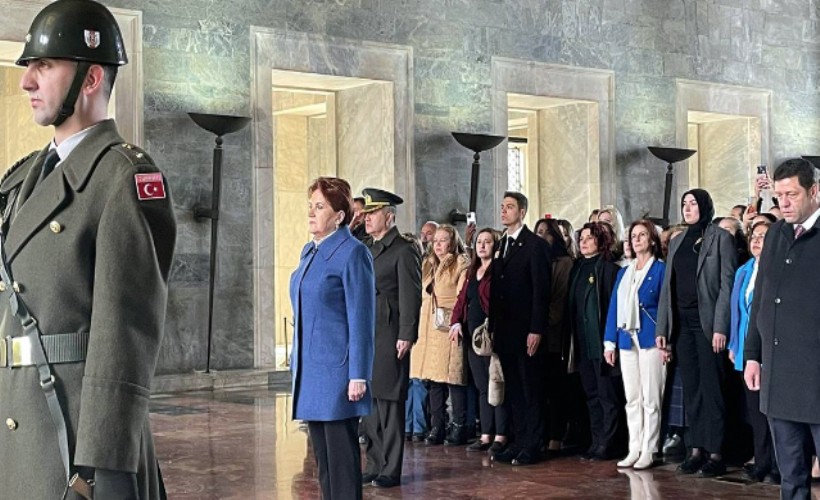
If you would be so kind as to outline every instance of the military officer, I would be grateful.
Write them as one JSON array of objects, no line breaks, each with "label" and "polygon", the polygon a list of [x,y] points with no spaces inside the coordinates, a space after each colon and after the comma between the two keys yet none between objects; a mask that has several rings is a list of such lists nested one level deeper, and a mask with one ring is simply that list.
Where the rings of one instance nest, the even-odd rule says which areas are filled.
[{"label": "military officer", "polygon": [[373,407],[370,415],[363,418],[368,439],[366,465],[362,482],[385,488],[399,485],[402,467],[405,424],[405,405],[409,380],[410,349],[417,339],[421,301],[421,255],[412,238],[401,235],[395,225],[396,207],[404,201],[394,193],[366,187],[363,191],[365,202],[365,224],[367,232],[373,239],[370,248],[373,255],[376,291],[375,353],[372,380]]},{"label": "military officer", "polygon": [[54,127],[54,138],[44,149],[21,160],[0,181],[1,239],[0,278],[0,418],[7,424],[0,434],[0,497],[11,499],[156,499],[164,496],[148,419],[149,394],[166,312],[167,282],[175,245],[176,226],[166,182],[146,153],[122,140],[113,121],[105,117],[118,66],[128,63],[122,37],[112,13],[93,0],[58,0],[49,4],[35,17],[17,64],[25,68],[20,85],[29,97],[35,123]]}]

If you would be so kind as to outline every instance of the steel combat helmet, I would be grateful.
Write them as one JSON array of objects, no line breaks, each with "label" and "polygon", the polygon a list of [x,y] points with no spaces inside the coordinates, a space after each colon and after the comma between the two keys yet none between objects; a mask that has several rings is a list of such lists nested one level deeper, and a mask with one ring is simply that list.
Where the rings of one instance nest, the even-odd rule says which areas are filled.
[{"label": "steel combat helmet", "polygon": [[16,61],[17,65],[26,66],[33,60],[44,58],[64,59],[78,62],[77,72],[54,125],[59,125],[72,114],[81,86],[89,67],[93,64],[116,66],[127,64],[127,56],[121,31],[112,13],[104,5],[92,0],[57,0],[43,8],[34,19],[25,39],[25,44],[22,54]]}]

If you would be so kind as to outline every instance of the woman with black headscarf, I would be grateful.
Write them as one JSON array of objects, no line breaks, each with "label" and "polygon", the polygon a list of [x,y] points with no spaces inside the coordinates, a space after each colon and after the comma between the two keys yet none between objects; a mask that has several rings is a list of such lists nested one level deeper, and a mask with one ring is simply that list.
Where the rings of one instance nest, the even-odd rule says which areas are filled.
[{"label": "woman with black headscarf", "polygon": [[734,275],[737,265],[737,254],[730,234],[710,222],[714,216],[713,202],[708,192],[701,189],[693,189],[684,193],[681,202],[681,212],[688,229],[670,242],[665,276],[659,302],[655,344],[661,349],[665,361],[671,360],[673,350],[678,361],[682,380],[686,415],[689,426],[685,441],[692,452],[678,468],[680,474],[693,474],[699,472],[702,477],[722,476],[726,471],[721,452],[724,431],[725,409],[721,387],[725,350],[731,322],[730,301]]}]

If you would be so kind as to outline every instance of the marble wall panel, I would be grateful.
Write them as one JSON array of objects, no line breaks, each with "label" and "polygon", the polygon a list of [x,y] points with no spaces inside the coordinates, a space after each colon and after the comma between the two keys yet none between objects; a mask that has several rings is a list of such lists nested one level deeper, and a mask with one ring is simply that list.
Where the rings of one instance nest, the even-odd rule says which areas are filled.
[{"label": "marble wall panel", "polygon": [[743,118],[699,124],[698,147],[699,187],[709,191],[714,201],[717,216],[727,216],[734,205],[746,203],[752,190],[752,179],[756,172],[756,167],[760,162],[760,142],[754,138],[760,136],[759,127],[759,120]]},{"label": "marble wall panel", "polygon": [[598,114],[597,105],[593,103],[579,103],[553,107],[538,111],[539,129],[539,183],[540,199],[539,214],[550,213],[556,218],[565,218],[577,227],[586,220],[591,210],[600,204],[599,186],[592,188],[593,184],[598,185]]},{"label": "marble wall panel", "polygon": [[338,172],[339,176],[349,180],[353,191],[359,194],[364,187],[378,187],[391,191],[395,190],[393,161],[394,155],[394,134],[393,130],[394,118],[393,85],[389,83],[374,83],[341,91],[336,93],[336,116]]}]

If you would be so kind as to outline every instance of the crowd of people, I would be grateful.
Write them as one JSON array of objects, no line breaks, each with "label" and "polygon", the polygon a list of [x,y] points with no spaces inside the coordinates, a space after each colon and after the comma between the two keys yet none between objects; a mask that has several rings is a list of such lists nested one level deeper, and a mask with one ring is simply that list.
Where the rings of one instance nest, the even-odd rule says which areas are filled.
[{"label": "crowd of people", "polygon": [[[769,179],[764,173],[756,179],[757,192],[774,192],[773,200],[757,198],[718,218],[710,192],[692,188],[680,198],[682,224],[664,228],[645,218],[626,224],[617,208],[605,207],[591,212],[588,222],[576,230],[566,219],[544,218],[527,228],[528,199],[519,192],[505,192],[500,215],[504,229],[466,227],[464,238],[453,225],[427,221],[416,235],[399,233],[394,220],[401,198],[384,190],[366,189],[362,198],[352,199],[346,181],[321,179],[311,187],[311,221],[326,211],[324,231],[314,232],[297,271],[292,286],[294,307],[316,307],[305,302],[311,294],[346,305],[348,316],[340,315],[337,334],[349,343],[335,352],[340,380],[349,384],[345,399],[364,416],[358,439],[367,449],[366,471],[358,477],[358,446],[346,445],[349,491],[335,485],[328,454],[318,460],[324,498],[361,498],[361,484],[390,487],[400,484],[403,446],[464,446],[467,452],[487,452],[494,462],[524,467],[561,455],[579,455],[583,461],[616,460],[619,468],[650,469],[663,458],[678,460],[678,474],[712,477],[725,475],[727,462],[742,465],[746,481],[780,483],[783,498],[808,498],[811,478],[820,476],[813,450],[820,441],[820,381],[815,354],[820,354],[815,311],[807,301],[818,282],[818,173],[808,161],[786,160]],[[296,317],[317,332],[296,328],[293,357],[315,361],[317,357],[297,346],[329,353],[327,317],[314,319]],[[317,250],[342,238],[327,251],[341,260],[339,272],[328,274],[323,263],[320,276],[340,292],[333,298],[320,282],[308,282],[305,272]],[[295,418],[306,403],[294,371]],[[334,248],[356,248],[358,238],[371,250],[355,258]],[[344,442],[355,443],[354,415],[347,412]],[[374,310],[375,326],[351,321]],[[350,287],[374,287],[374,299]],[[327,389],[328,371],[320,372]]]}]

